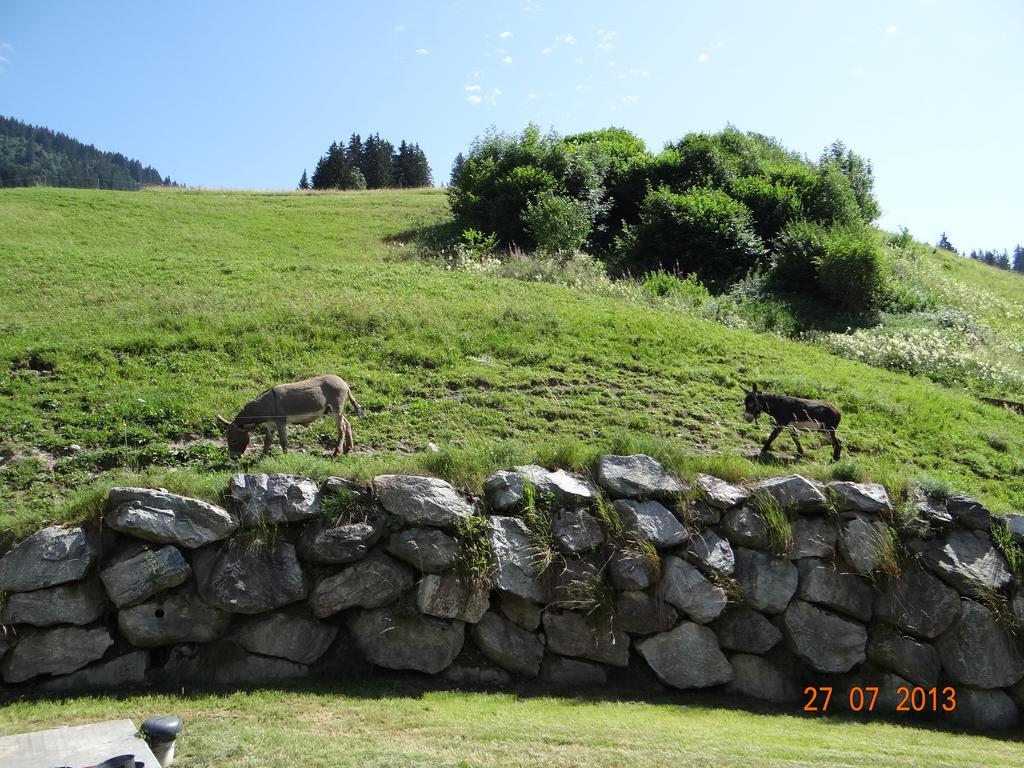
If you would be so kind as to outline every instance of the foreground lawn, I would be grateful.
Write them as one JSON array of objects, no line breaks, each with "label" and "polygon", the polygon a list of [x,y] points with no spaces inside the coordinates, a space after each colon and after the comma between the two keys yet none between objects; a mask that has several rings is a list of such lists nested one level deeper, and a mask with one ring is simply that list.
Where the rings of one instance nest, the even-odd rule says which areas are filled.
[{"label": "foreground lawn", "polygon": [[1024,746],[1021,742],[910,727],[879,721],[863,723],[660,703],[541,698],[475,693],[429,693],[405,695],[370,688],[351,694],[323,694],[271,691],[181,698],[157,695],[126,698],[82,698],[56,702],[14,703],[0,710],[0,735],[126,717],[138,723],[151,714],[171,712],[181,715],[186,725],[173,764],[179,768],[310,766],[585,766],[589,768],[629,766],[777,766],[819,768],[830,766],[957,766],[1008,766],[1024,764]]},{"label": "foreground lawn", "polygon": [[[704,469],[733,479],[794,470],[811,476],[882,480],[896,490],[922,476],[980,496],[997,512],[1024,509],[1024,436],[1019,415],[983,403],[964,392],[832,356],[812,345],[725,327],[664,307],[547,284],[447,271],[406,257],[399,235],[446,218],[446,200],[441,190],[302,195],[154,190],[132,193],[61,189],[13,189],[0,192],[0,538],[21,535],[52,520],[79,520],[96,513],[107,486],[143,482],[213,499],[237,467],[365,477],[385,471],[430,472],[472,488],[492,469],[530,461],[585,469],[599,452],[651,452],[685,475]],[[334,428],[327,422],[290,431],[297,454],[229,465],[213,416],[229,416],[269,385],[334,371],[352,383],[368,415],[354,422],[357,452],[333,462],[326,456]],[[742,386],[754,380],[765,390],[833,400],[845,414],[840,432],[850,458],[836,466],[826,464],[829,452],[816,438],[806,438],[807,458],[786,467],[752,461],[770,426],[741,421]],[[793,450],[785,435],[775,446],[783,454]]]}]

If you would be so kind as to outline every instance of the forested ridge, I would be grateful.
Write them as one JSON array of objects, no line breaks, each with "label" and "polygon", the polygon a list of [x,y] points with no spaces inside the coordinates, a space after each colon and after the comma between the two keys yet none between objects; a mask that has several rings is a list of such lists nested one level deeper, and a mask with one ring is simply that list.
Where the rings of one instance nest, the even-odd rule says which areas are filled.
[{"label": "forested ridge", "polygon": [[79,141],[63,133],[25,123],[12,117],[0,116],[0,187],[41,185],[48,186],[117,189],[136,189],[144,185],[177,186],[168,176],[162,177],[158,170],[120,153],[103,151]]}]

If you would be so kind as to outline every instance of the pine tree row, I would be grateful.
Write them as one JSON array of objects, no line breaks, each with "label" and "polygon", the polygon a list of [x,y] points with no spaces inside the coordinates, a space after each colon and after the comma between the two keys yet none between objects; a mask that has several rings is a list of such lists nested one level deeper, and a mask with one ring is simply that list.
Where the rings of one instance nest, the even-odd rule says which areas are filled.
[{"label": "pine tree row", "polygon": [[325,155],[320,158],[310,179],[304,170],[299,183],[299,189],[325,190],[330,189],[364,189],[426,187],[432,185],[432,175],[425,155],[418,144],[410,144],[403,140],[396,151],[394,145],[374,134],[364,140],[357,134],[352,134],[347,144],[332,143]]}]

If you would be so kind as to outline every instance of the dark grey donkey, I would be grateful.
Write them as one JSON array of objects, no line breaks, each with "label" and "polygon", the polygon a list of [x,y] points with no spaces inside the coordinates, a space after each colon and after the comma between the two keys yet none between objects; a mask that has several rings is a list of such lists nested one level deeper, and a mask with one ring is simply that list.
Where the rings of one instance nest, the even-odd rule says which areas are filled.
[{"label": "dark grey donkey", "polygon": [[784,428],[788,430],[794,441],[799,455],[803,455],[803,450],[798,438],[797,430],[822,431],[827,434],[833,444],[833,461],[837,461],[840,457],[842,446],[836,435],[836,430],[841,418],[841,412],[833,405],[826,402],[759,392],[756,384],[752,384],[752,390],[746,393],[744,404],[745,408],[744,417],[747,421],[752,421],[762,414],[766,414],[774,418],[775,426],[761,450],[765,453]]},{"label": "dark grey donkey", "polygon": [[234,460],[242,456],[248,445],[251,432],[261,427],[265,428],[264,453],[269,450],[273,431],[277,432],[279,443],[283,451],[287,451],[287,424],[309,424],[329,414],[334,416],[338,430],[338,440],[333,454],[349,452],[354,444],[351,427],[344,415],[346,401],[351,400],[357,417],[363,416],[363,410],[354,397],[346,382],[336,375],[326,374],[301,381],[272,387],[245,405],[231,423],[218,414],[217,422],[225,430],[230,458]]}]

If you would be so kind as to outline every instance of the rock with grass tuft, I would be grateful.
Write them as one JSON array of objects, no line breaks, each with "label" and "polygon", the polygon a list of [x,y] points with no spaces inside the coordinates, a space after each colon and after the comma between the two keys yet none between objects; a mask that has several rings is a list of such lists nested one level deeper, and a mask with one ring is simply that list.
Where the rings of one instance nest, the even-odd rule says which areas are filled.
[{"label": "rock with grass tuft", "polygon": [[988,509],[978,500],[969,496],[958,494],[947,498],[945,503],[946,509],[956,523],[964,527],[975,530],[988,531],[992,524],[992,516]]},{"label": "rock with grass tuft", "polygon": [[530,532],[523,521],[514,517],[495,516],[488,519],[491,529],[490,540],[496,568],[493,587],[502,591],[510,593],[539,604],[545,600],[544,586],[538,578],[535,547],[530,537]]},{"label": "rock with grass tuft", "polygon": [[1011,632],[989,609],[972,600],[962,598],[960,612],[951,627],[934,642],[946,676],[955,683],[978,688],[996,688],[1012,686],[1024,677],[1024,658]]},{"label": "rock with grass tuft", "polygon": [[983,531],[952,529],[944,539],[910,541],[910,548],[918,554],[928,569],[964,596],[975,596],[990,591],[1002,590],[1014,581],[1004,556],[993,547],[990,537]]},{"label": "rock with grass tuft", "polygon": [[593,551],[604,544],[604,535],[599,521],[582,508],[566,508],[562,507],[553,516],[552,525],[555,544],[563,554],[572,555]]},{"label": "rock with grass tuft", "polygon": [[678,557],[669,556],[664,559],[662,577],[657,590],[658,597],[682,611],[692,620],[701,624],[706,624],[719,616],[726,606],[728,599],[724,590],[708,581],[698,569]]},{"label": "rock with grass tuft", "polygon": [[741,507],[724,513],[722,520],[722,532],[734,545],[760,550],[766,550],[769,546],[769,535],[767,523],[762,515],[747,507]]},{"label": "rock with grass tuft", "polygon": [[707,575],[727,576],[733,574],[735,567],[735,556],[729,542],[710,529],[691,537],[682,551],[684,557]]},{"label": "rock with grass tuft", "polygon": [[199,593],[209,605],[234,613],[252,614],[270,611],[307,598],[308,586],[294,546],[286,541],[247,540],[236,538],[219,548],[204,548],[193,557],[193,566]]},{"label": "rock with grass tuft", "polygon": [[827,509],[827,500],[818,484],[800,475],[770,478],[756,482],[751,491],[751,496],[755,503],[764,503],[766,499],[785,510],[806,514],[824,513]]},{"label": "rock with grass tuft", "polygon": [[789,556],[793,560],[811,557],[830,559],[835,557],[838,534],[838,527],[834,521],[827,517],[809,517],[801,516],[792,521],[792,537],[793,541]]},{"label": "rock with grass tuft", "polygon": [[746,502],[750,495],[748,491],[740,486],[729,483],[724,480],[705,474],[697,474],[695,480],[695,486],[701,499],[710,506],[723,511],[742,504]]},{"label": "rock with grass tuft", "polygon": [[175,547],[169,545],[155,551],[147,549],[134,556],[115,563],[101,571],[100,578],[109,597],[118,609],[137,604],[163,591],[180,585],[191,577],[192,571],[179,550]]},{"label": "rock with grass tuft", "polygon": [[373,516],[359,522],[337,523],[327,520],[318,520],[304,527],[298,541],[298,549],[303,559],[308,562],[328,564],[345,564],[357,561],[365,557],[367,553],[380,539],[384,532],[384,520],[378,516]]},{"label": "rock with grass tuft", "polygon": [[875,514],[891,513],[894,509],[885,486],[875,483],[857,483],[845,481],[830,482],[827,487],[840,511],[851,511]]},{"label": "rock with grass tuft", "polygon": [[853,513],[853,515],[843,523],[839,534],[838,547],[841,556],[859,574],[868,576],[882,567],[887,550],[888,542],[885,524],[880,520],[861,513]]},{"label": "rock with grass tuft", "polygon": [[442,573],[451,569],[459,560],[459,546],[457,540],[437,528],[416,527],[403,530],[392,534],[387,542],[386,551],[393,556],[412,566],[423,573]]},{"label": "rock with grass tuft", "polygon": [[622,521],[626,534],[650,542],[659,549],[677,546],[688,540],[689,534],[672,512],[655,500],[639,501],[625,499],[614,501],[614,506]]}]

